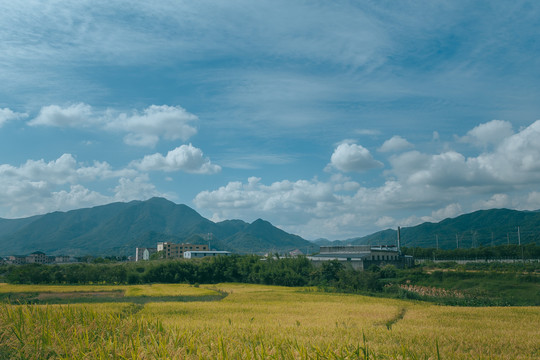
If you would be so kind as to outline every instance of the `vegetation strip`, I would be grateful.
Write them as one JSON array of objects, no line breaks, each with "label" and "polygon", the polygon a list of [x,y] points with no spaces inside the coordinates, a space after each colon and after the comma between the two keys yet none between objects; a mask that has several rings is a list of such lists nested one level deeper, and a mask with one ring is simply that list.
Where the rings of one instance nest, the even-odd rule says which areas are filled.
[{"label": "vegetation strip", "polygon": [[63,304],[86,303],[124,303],[145,304],[151,302],[195,302],[220,301],[228,295],[226,292],[214,289],[216,295],[198,295],[152,296],[143,295],[139,296],[125,296],[126,290],[108,291],[86,291],[64,292],[12,292],[0,293],[0,302],[15,304]]},{"label": "vegetation strip", "polygon": [[388,330],[391,330],[392,326],[400,320],[403,319],[407,310],[405,307],[401,307],[395,317],[386,322],[385,324]]}]

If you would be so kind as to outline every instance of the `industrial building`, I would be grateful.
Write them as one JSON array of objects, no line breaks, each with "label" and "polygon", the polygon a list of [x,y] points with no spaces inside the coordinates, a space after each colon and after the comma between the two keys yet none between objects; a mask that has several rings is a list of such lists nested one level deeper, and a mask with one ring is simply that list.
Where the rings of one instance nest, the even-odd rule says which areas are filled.
[{"label": "industrial building", "polygon": [[319,254],[307,257],[317,266],[322,264],[325,261],[337,260],[347,266],[351,267],[356,270],[362,270],[367,269],[373,265],[382,266],[388,264],[394,265],[397,267],[405,267],[413,265],[413,258],[410,256],[403,256],[397,246],[382,246],[360,245],[349,245],[347,246],[321,246]]},{"label": "industrial building", "polygon": [[206,257],[225,256],[227,256],[231,254],[230,252],[226,251],[184,251],[183,255],[185,259],[190,259]]}]

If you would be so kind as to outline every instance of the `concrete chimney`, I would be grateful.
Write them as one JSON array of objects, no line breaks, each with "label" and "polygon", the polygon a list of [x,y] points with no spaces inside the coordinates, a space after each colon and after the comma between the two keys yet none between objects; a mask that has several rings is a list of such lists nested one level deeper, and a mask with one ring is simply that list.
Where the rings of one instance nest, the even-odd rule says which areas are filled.
[{"label": "concrete chimney", "polygon": [[398,225],[397,232],[397,248],[399,253],[401,254],[401,245],[400,232],[400,228]]}]

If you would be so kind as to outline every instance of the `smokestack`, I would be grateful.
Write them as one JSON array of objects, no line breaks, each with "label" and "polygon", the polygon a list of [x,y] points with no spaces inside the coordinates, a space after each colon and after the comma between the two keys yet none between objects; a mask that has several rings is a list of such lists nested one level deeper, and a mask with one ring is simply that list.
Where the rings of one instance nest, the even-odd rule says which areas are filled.
[{"label": "smokestack", "polygon": [[400,228],[398,225],[397,234],[397,244],[398,252],[401,253],[401,247],[400,232]]}]

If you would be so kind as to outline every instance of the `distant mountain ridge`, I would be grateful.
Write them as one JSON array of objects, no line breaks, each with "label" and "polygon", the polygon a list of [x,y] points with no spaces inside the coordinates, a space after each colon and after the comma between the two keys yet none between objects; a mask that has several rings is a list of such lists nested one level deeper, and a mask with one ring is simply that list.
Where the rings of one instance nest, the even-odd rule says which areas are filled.
[{"label": "distant mountain ridge", "polygon": [[145,201],[133,201],[126,203],[116,203],[65,212],[56,212],[24,219],[0,219],[0,254],[6,255],[15,254],[26,254],[38,250],[50,254],[85,255],[132,255],[136,247],[147,247],[156,246],[157,241],[186,242],[199,241],[204,238],[206,242],[210,241],[211,247],[220,250],[228,250],[243,253],[263,253],[269,251],[285,251],[309,246],[313,244],[296,235],[289,234],[260,219],[249,224],[240,220],[229,220],[215,223],[203,217],[188,206],[174,203],[162,198],[153,198]]},{"label": "distant mountain ridge", "polygon": [[[442,249],[467,248],[483,246],[510,244],[517,244],[540,243],[540,211],[522,211],[506,209],[492,209],[477,211],[459,216],[455,218],[449,218],[437,223],[426,222],[412,227],[401,227],[401,245],[409,247],[438,247]],[[387,229],[362,237],[343,240],[330,241],[326,239],[320,239],[315,242],[320,246],[329,245],[359,245],[363,244],[378,245],[392,245],[397,243],[397,230]]]},{"label": "distant mountain ridge", "polygon": [[[190,207],[172,202],[162,198],[153,198],[145,201],[133,201],[125,203],[116,203],[64,212],[57,212],[20,219],[0,219],[0,255],[26,254],[39,250],[48,254],[85,255],[133,255],[135,247],[154,247],[158,241],[183,242],[209,242],[214,249],[245,253],[283,252],[298,249],[315,253],[319,246],[338,245],[391,245],[397,243],[397,231],[392,229],[383,230],[363,237],[341,240],[318,239],[312,242],[286,232],[261,219],[256,220],[250,224],[240,220],[227,220],[215,223],[203,217]],[[442,249],[465,248],[494,245],[540,242],[540,211],[521,211],[505,209],[491,209],[478,211],[435,223],[428,222],[415,226],[401,228],[401,245],[409,247],[437,247]]]}]

